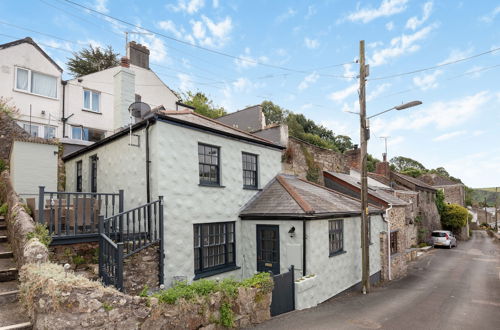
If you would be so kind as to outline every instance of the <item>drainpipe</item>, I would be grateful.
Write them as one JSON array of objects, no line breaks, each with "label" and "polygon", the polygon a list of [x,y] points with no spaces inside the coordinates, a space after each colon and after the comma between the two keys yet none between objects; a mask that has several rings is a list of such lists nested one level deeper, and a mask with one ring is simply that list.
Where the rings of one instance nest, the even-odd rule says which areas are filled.
[{"label": "drainpipe", "polygon": [[150,122],[151,121],[147,120],[146,129],[145,127],[146,153],[146,185],[147,203],[150,203],[151,199],[150,186],[150,161],[149,140],[149,134],[148,130],[149,128]]},{"label": "drainpipe", "polygon": [[391,228],[390,226],[390,222],[388,219],[388,212],[393,208],[393,204],[389,204],[389,208],[386,209],[385,212],[384,220],[387,224],[388,228],[387,233],[388,231],[388,238],[387,240],[388,244],[387,249],[388,247],[388,273],[389,281],[393,280],[392,279],[391,262],[390,242],[390,232]]},{"label": "drainpipe", "polygon": [[303,266],[302,264],[303,272],[303,276],[306,276],[306,260],[307,262],[306,255],[306,250],[307,252],[306,245],[306,220],[303,220],[303,261],[302,259]]},{"label": "drainpipe", "polygon": [[62,96],[62,116],[61,120],[63,125],[62,130],[62,136],[63,138],[67,135],[65,134],[66,130],[66,123],[67,119],[65,116],[65,91],[67,83],[67,81],[62,80],[61,83],[63,87]]}]

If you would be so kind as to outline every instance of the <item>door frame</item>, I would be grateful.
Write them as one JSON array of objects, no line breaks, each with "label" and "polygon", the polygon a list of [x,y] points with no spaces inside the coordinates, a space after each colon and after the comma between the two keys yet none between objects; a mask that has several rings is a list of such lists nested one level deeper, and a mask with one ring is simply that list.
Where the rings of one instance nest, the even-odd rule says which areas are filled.
[{"label": "door frame", "polygon": [[273,273],[273,275],[277,275],[281,273],[281,268],[280,247],[280,238],[279,225],[261,224],[257,224],[256,227],[256,261],[257,271],[259,271],[259,261],[258,263],[259,249],[261,246],[259,236],[259,229],[262,228],[271,228],[276,229],[277,237],[277,243],[276,247],[277,251],[277,259],[276,263],[278,264],[278,273]]}]

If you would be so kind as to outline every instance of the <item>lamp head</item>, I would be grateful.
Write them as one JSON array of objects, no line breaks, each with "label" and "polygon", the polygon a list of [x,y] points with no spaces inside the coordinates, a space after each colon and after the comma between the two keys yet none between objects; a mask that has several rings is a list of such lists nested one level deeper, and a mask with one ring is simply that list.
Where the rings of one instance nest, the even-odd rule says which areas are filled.
[{"label": "lamp head", "polygon": [[420,105],[423,103],[420,101],[410,101],[412,102],[405,103],[398,106],[396,106],[393,108],[399,111],[402,110],[416,106]]}]

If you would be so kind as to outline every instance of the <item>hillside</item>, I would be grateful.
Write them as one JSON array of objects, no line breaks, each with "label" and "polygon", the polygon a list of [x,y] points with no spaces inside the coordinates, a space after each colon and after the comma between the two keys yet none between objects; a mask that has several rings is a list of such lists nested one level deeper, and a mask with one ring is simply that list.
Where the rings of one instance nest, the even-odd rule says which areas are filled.
[{"label": "hillside", "polygon": [[[496,196],[495,192],[495,188],[475,188],[472,192],[472,203],[475,204],[484,205],[485,201],[486,201],[487,206],[494,206],[495,204]],[[498,197],[498,202],[500,205],[500,190],[499,188]]]}]

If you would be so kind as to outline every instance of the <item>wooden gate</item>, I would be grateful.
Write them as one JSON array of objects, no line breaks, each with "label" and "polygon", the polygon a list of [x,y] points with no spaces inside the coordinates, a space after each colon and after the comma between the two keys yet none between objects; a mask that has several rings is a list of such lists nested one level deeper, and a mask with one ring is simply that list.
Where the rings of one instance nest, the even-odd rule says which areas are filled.
[{"label": "wooden gate", "polygon": [[291,311],[295,310],[295,297],[294,274],[294,266],[292,265],[288,272],[281,274],[273,276],[274,283],[274,287],[272,293],[271,316],[275,316],[281,314]]}]

